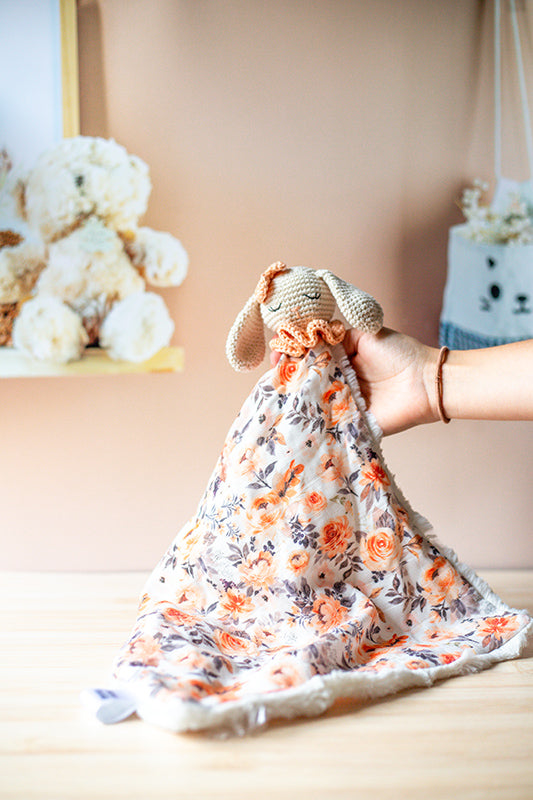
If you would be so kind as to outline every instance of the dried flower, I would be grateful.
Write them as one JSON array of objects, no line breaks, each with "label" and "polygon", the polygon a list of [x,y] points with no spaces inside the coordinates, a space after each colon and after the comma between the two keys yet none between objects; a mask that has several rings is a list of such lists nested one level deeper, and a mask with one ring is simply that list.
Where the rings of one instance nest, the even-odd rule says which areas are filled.
[{"label": "dried flower", "polygon": [[497,213],[487,203],[483,203],[489,185],[476,178],[472,187],[464,189],[459,205],[466,219],[465,236],[474,241],[487,244],[533,244],[533,211],[518,193],[509,195],[508,203],[502,213]]}]

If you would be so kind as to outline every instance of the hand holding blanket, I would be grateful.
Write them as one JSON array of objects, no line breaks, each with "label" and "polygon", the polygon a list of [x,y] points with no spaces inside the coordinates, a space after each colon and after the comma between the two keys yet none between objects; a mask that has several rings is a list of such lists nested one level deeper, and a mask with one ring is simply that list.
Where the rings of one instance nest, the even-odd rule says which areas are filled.
[{"label": "hand holding blanket", "polygon": [[526,613],[508,608],[470,568],[464,566],[429,534],[429,524],[412,510],[386,466],[379,446],[380,430],[366,410],[354,373],[339,342],[341,328],[332,319],[336,301],[348,323],[376,331],[381,326],[381,311],[375,300],[325,271],[286,268],[279,263],[268,269],[230,332],[227,348],[229,360],[237,370],[259,365],[265,353],[263,320],[278,334],[272,344],[286,353],[255,385],[232,426],[195,516],[182,528],[150,578],[141,599],[136,627],[115,662],[115,680],[136,695],[138,713],[149,721],[176,731],[223,727],[236,732],[244,732],[271,718],[318,714],[340,697],[371,698],[483,667],[518,655],[531,622]]}]

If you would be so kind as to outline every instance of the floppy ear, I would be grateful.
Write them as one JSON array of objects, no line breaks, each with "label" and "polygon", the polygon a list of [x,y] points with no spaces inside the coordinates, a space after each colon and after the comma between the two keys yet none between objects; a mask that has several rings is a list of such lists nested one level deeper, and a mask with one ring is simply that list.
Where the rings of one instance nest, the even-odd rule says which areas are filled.
[{"label": "floppy ear", "polygon": [[266,346],[265,345],[264,326],[258,301],[252,296],[237,317],[230,330],[226,344],[226,355],[232,367],[237,371],[248,371],[258,367],[265,355]]},{"label": "floppy ear", "polygon": [[383,312],[380,306],[373,297],[336,276],[327,270],[317,270],[317,274],[327,285],[334,297],[341,312],[350,325],[365,332],[376,333],[383,325]]}]

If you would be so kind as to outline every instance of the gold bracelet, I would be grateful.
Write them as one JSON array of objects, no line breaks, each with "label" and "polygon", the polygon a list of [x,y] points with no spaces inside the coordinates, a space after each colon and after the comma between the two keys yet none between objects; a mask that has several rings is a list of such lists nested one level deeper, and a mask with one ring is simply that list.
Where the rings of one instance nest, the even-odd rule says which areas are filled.
[{"label": "gold bracelet", "polygon": [[439,416],[442,422],[446,424],[450,423],[450,419],[445,412],[443,402],[443,385],[442,374],[443,366],[450,350],[445,346],[440,349],[437,365],[435,380],[438,410]]}]

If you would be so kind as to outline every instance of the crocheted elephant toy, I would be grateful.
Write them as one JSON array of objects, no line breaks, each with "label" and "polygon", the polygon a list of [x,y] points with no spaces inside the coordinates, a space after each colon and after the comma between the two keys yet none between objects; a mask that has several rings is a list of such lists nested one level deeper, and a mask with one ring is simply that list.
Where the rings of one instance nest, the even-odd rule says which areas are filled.
[{"label": "crocheted elephant toy", "polygon": [[140,601],[137,625],[114,663],[115,693],[133,698],[131,707],[147,720],[175,731],[218,728],[241,734],[275,717],[319,714],[339,698],[371,698],[476,669],[518,655],[531,622],[526,612],[509,609],[476,574],[428,534],[429,524],[411,508],[385,464],[379,442],[380,428],[366,409],[353,370],[340,343],[344,335],[344,323],[332,319],[336,302],[349,324],[371,332],[380,329],[383,313],[374,299],[326,271],[276,264],[267,269],[229,333],[226,352],[232,365],[240,370],[257,367],[265,353],[264,321],[277,333],[270,345],[284,354],[253,388],[231,428],[195,516],[182,528],[148,581]]}]

